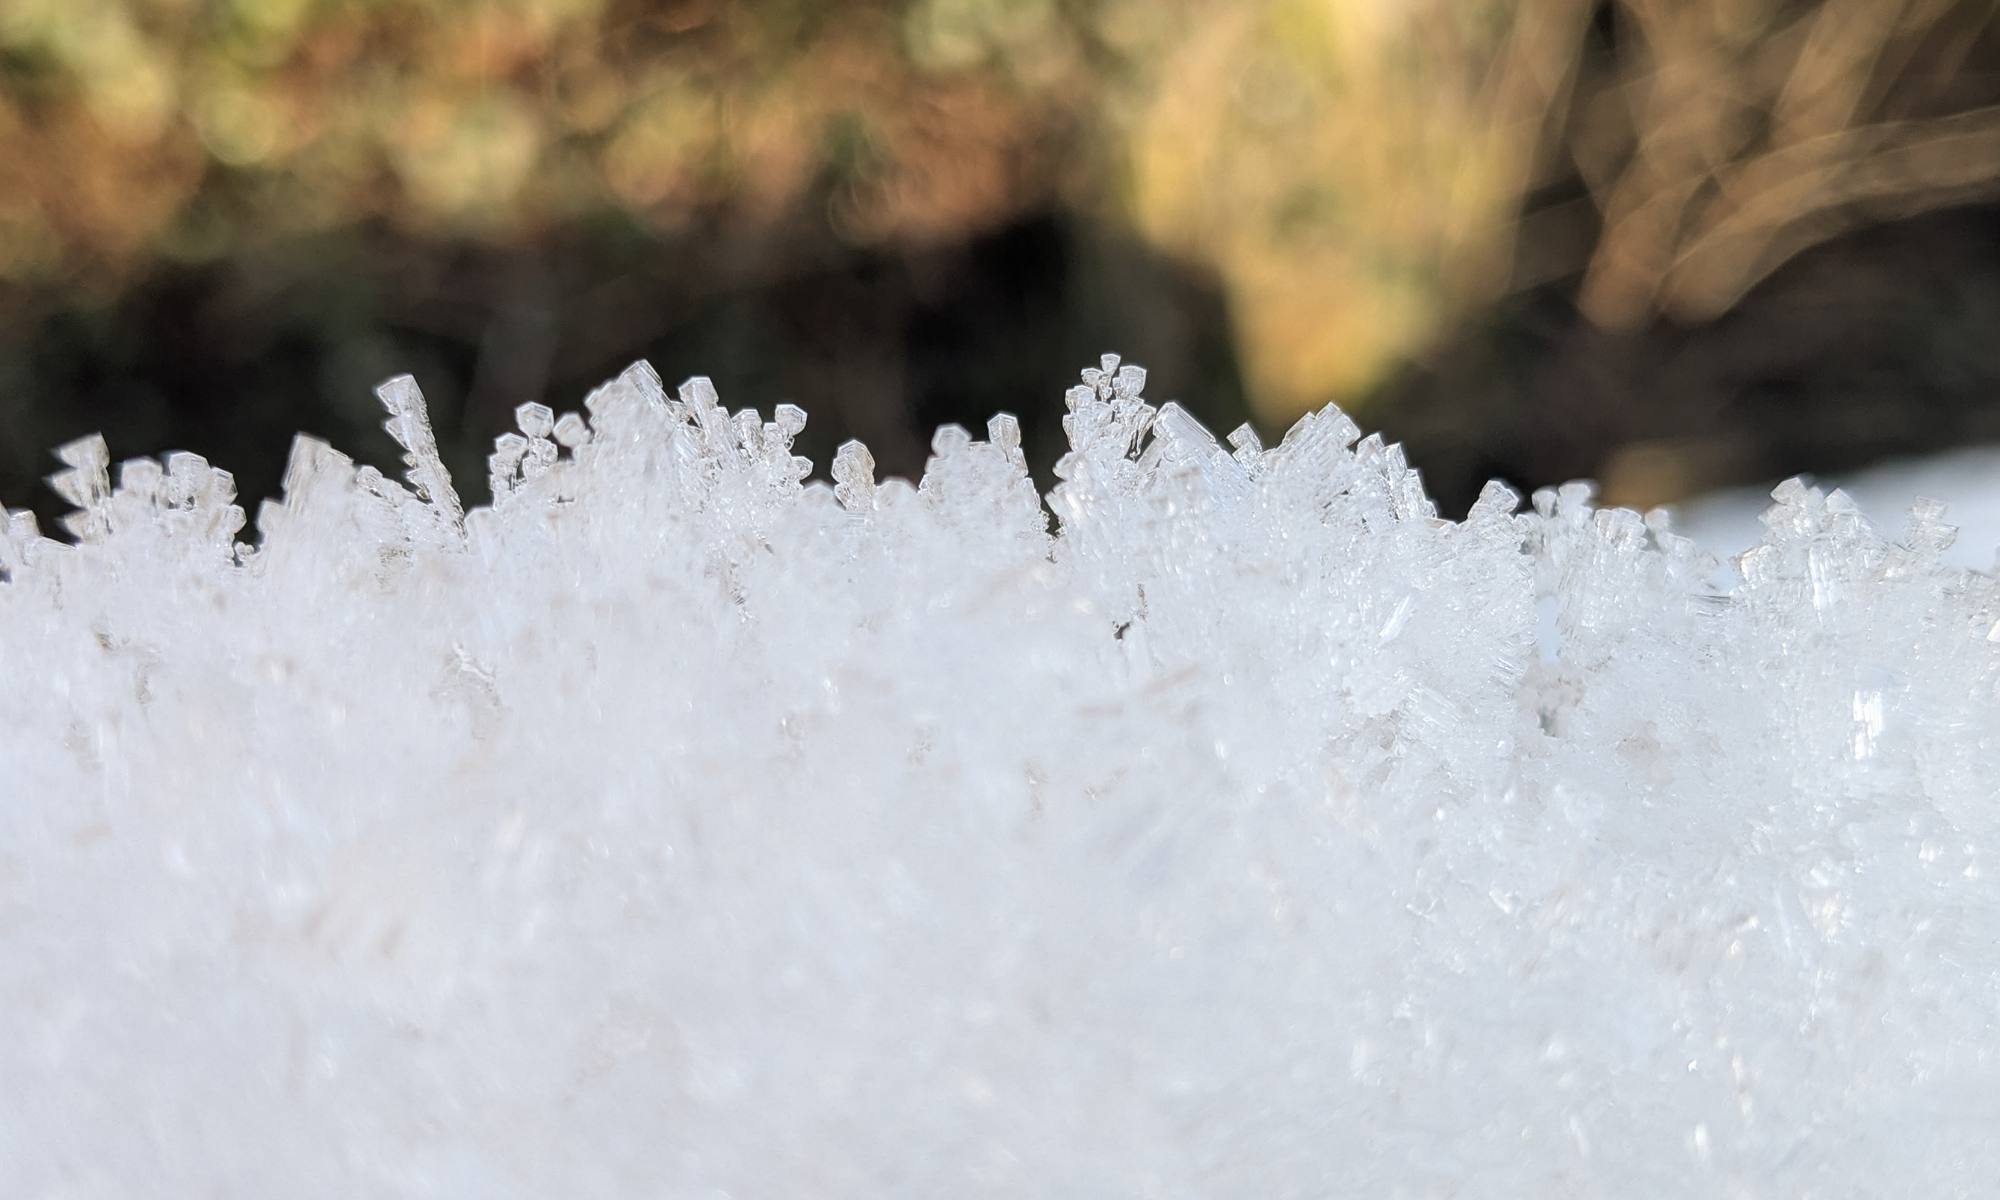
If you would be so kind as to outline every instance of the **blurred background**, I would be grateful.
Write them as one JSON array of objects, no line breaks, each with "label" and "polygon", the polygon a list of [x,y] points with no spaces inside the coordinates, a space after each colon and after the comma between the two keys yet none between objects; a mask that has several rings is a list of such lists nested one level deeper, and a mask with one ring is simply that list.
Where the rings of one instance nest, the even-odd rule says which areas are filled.
[{"label": "blurred background", "polygon": [[824,467],[839,440],[864,437],[887,472],[919,472],[934,425],[1016,411],[1043,482],[1058,451],[1062,388],[1103,350],[1147,364],[1155,399],[1179,398],[1220,432],[1249,419],[1270,434],[1329,401],[1404,443],[1447,510],[1461,510],[1488,476],[1528,486],[1592,475],[1615,502],[1645,505],[1804,469],[1828,471],[2000,437],[2000,0],[40,0],[0,0],[0,501],[52,513],[60,504],[40,483],[56,443],[101,428],[119,457],[189,448],[235,471],[246,497],[272,494],[294,431],[323,435],[366,462],[395,463],[370,387],[402,370],[419,376],[462,491],[480,497],[491,440],[531,398],[575,408],[588,387],[645,356],[670,380],[706,372],[733,406],[799,402],[812,413],[803,448]]}]

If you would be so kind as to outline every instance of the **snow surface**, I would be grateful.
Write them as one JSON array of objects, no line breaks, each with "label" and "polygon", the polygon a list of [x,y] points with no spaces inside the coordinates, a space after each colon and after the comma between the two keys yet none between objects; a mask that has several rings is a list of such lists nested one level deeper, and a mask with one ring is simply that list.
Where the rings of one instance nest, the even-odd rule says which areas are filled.
[{"label": "snow surface", "polygon": [[[1939,557],[1946,563],[1991,572],[2000,546],[2000,446],[1966,448],[1929,457],[1888,463],[1833,480],[1870,518],[1898,520],[1914,504],[1927,498],[1947,501],[1958,538]],[[1769,487],[1717,491],[1675,507],[1675,529],[1720,554],[1733,555],[1756,545],[1764,530],[1757,517],[1771,504]]]},{"label": "snow surface", "polygon": [[1439,520],[1400,454],[1329,409],[1267,448],[1242,431],[1223,449],[1180,408],[1141,399],[1142,371],[1109,360],[1069,394],[1071,452],[1045,505],[1027,477],[1013,420],[939,432],[921,484],[877,480],[865,449],[843,447],[826,488],[789,451],[803,412],[726,413],[699,378],[671,397],[643,364],[591,395],[587,421],[531,404],[493,455],[495,505],[462,511],[410,380],[382,389],[411,470],[405,486],[305,438],[250,547],[227,475],[188,455],[123,464],[114,490],[101,440],[63,449],[74,544],[44,539],[17,513],[0,545],[0,1194],[9,1197],[1816,1196],[1984,1194],[2000,1174],[2000,916],[1994,783],[2000,763],[2000,590],[1943,558],[1951,532],[1931,506],[1882,538],[1843,496],[1784,484],[1734,585],[1660,517],[1592,508],[1581,485],[1519,504],[1496,485],[1462,524]]}]

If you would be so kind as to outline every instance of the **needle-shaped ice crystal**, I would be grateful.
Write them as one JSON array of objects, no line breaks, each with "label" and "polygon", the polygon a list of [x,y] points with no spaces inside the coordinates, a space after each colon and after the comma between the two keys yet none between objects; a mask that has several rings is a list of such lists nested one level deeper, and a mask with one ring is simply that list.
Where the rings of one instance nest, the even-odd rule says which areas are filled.
[{"label": "needle-shaped ice crystal", "polygon": [[377,394],[389,414],[384,426],[405,453],[408,477],[418,499],[432,506],[441,525],[450,531],[463,533],[463,507],[440,456],[422,394],[413,376],[403,375],[388,380],[377,389]]}]

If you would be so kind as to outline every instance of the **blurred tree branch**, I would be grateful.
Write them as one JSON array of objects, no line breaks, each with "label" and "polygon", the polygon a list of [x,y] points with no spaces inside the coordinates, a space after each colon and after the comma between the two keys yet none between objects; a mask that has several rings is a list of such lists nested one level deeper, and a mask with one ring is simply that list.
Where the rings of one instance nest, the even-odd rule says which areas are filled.
[{"label": "blurred tree branch", "polygon": [[[1995,5],[1954,0],[1828,0],[1784,15],[1772,29],[1734,20],[1746,7],[1737,0],[1618,0],[1618,11],[1636,35],[1596,103],[1621,102],[1631,122],[1630,149],[1612,166],[1604,138],[1577,144],[1578,171],[1598,197],[1603,229],[1589,256],[1578,299],[1586,315],[1604,327],[1631,328],[1657,311],[1684,320],[1704,320],[1728,309],[1760,280],[1802,250],[1868,221],[2000,192],[2000,109],[1985,107],[1936,115],[1904,116],[1898,85],[1922,52],[1962,58]],[[1952,23],[1965,27],[1955,38],[1938,37]]]}]

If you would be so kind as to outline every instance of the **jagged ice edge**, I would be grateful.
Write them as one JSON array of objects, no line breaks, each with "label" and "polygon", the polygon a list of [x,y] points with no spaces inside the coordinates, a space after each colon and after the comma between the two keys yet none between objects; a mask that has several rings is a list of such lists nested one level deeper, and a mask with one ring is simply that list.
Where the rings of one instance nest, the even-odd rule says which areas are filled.
[{"label": "jagged ice edge", "polygon": [[[412,563],[493,562],[538,523],[545,537],[593,537],[589,528],[670,528],[707,546],[706,567],[741,603],[741,577],[765,565],[744,555],[831,527],[892,557],[916,555],[913,520],[948,529],[972,554],[944,568],[997,575],[1043,563],[1060,568],[1135,672],[1163,670],[1162,635],[1186,646],[1262,639],[1266,650],[1293,642],[1333,685],[1307,689],[1350,720],[1314,727],[1311,738],[1393,717],[1395,749],[1450,746],[1449,727],[1508,704],[1535,714],[1544,735],[1593,728],[1585,713],[1624,677],[1754,692],[1803,668],[1792,654],[1803,639],[1844,646],[1851,670],[1829,690],[1852,710],[1833,746],[1820,728],[1795,730],[1850,766],[1880,755],[1885,706],[1925,712],[1933,727],[1894,722],[1923,746],[1988,717],[2000,613],[1995,577],[1942,562],[1955,534],[1939,502],[1918,501],[1897,541],[1880,538],[1846,495],[1789,480],[1775,489],[1762,543],[1736,557],[1737,578],[1717,585],[1717,560],[1672,530],[1669,513],[1595,508],[1585,482],[1535,492],[1529,512],[1507,486],[1489,482],[1462,523],[1442,520],[1400,451],[1332,407],[1303,417],[1271,448],[1247,424],[1229,435],[1227,451],[1181,406],[1144,400],[1145,370],[1108,354],[1066,393],[1068,450],[1045,504],[1030,482],[1014,417],[994,416],[981,443],[956,424],[938,429],[921,482],[878,481],[867,447],[850,440],[834,456],[831,489],[790,448],[807,417],[797,406],[727,412],[708,378],[692,377],[670,396],[649,364],[638,363],[585,398],[589,419],[529,402],[489,458],[492,504],[466,513],[439,455],[416,381],[403,375],[379,387],[389,432],[406,453],[407,487],[307,436],[297,438],[280,501],[262,503],[256,544],[234,540],[243,523],[231,476],[189,453],[123,462],[113,488],[105,442],[90,436],[58,449],[66,468],[48,481],[76,510],[62,521],[75,545],[39,536],[32,513],[9,512],[0,570],[12,593],[119,589],[121,555],[174,560],[215,584],[287,570],[326,574],[329,527],[379,584]],[[1505,788],[1517,735],[1496,725],[1482,751],[1446,753],[1450,778]],[[1911,662],[1948,661],[1953,691],[1927,679],[1914,707]],[[1212,602],[1231,586],[1271,597],[1261,609]],[[1489,625],[1477,637],[1467,601]]]},{"label": "jagged ice edge", "polygon": [[[379,386],[388,431],[405,453],[407,488],[308,436],[298,437],[284,480],[284,502],[264,502],[257,522],[265,545],[318,492],[349,478],[375,502],[369,520],[399,529],[412,547],[462,548],[470,531],[521,500],[573,504],[596,443],[607,430],[629,440],[638,410],[664,416],[678,459],[710,473],[751,475],[776,496],[796,491],[808,504],[822,500],[825,484],[805,484],[813,464],[788,452],[807,415],[795,405],[780,403],[767,423],[752,410],[727,412],[707,377],[691,377],[670,399],[650,365],[641,361],[585,400],[593,420],[531,402],[517,408],[519,431],[501,434],[489,459],[493,504],[467,515],[438,452],[420,390],[407,374]],[[1055,471],[1062,482],[1046,500],[1066,536],[1079,541],[1092,504],[1114,507],[1150,491],[1187,488],[1202,510],[1245,509],[1253,493],[1306,483],[1322,503],[1343,493],[1382,506],[1393,521],[1446,528],[1398,446],[1367,436],[1333,405],[1301,418],[1276,448],[1266,449],[1248,423],[1230,433],[1226,452],[1202,424],[1175,402],[1156,407],[1141,398],[1146,372],[1108,354],[1068,394],[1063,426],[1072,446]],[[1816,607],[1832,600],[1832,557],[1858,555],[1838,573],[1896,579],[1932,571],[1956,535],[1942,502],[1920,498],[1896,542],[1880,540],[1843,491],[1822,492],[1796,477],[1775,488],[1763,543],[1736,557],[1738,583],[1706,590],[1717,563],[1672,529],[1668,510],[1594,509],[1592,486],[1580,481],[1535,492],[1532,514],[1517,514],[1518,494],[1489,481],[1462,526],[1477,529],[1512,519],[1546,586],[1574,556],[1582,527],[1591,526],[1594,540],[1648,553],[1709,612],[1744,603],[1761,587],[1805,574]],[[157,523],[173,537],[223,550],[235,566],[254,566],[260,545],[229,541],[244,523],[231,474],[188,452],[124,461],[112,487],[108,445],[94,434],[57,449],[65,468],[47,482],[74,510],[61,524],[80,546],[106,542],[113,531]],[[942,490],[965,462],[995,453],[1026,480],[1018,422],[1004,412],[991,420],[983,445],[956,424],[939,429],[921,490]],[[877,481],[866,445],[850,440],[832,461],[833,497],[858,515],[895,506],[912,494],[907,482]],[[0,580],[31,573],[37,559],[75,548],[40,535],[32,512],[10,509],[0,549]],[[1958,583],[1976,589],[1991,573],[1967,571]],[[2000,642],[2000,624],[1979,631]]]}]

